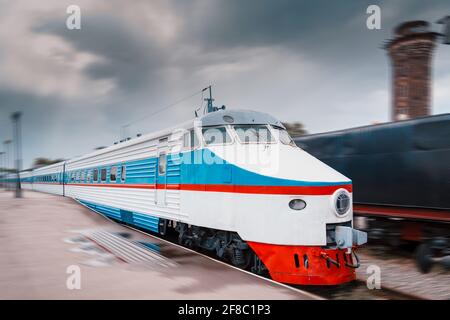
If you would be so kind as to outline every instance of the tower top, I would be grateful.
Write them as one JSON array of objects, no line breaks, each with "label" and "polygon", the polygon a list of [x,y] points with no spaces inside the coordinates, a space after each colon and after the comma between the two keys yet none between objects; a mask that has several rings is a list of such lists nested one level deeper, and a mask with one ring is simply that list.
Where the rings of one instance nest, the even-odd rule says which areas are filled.
[{"label": "tower top", "polygon": [[388,50],[392,49],[393,47],[397,47],[398,44],[402,44],[408,42],[412,40],[424,40],[429,41],[434,43],[436,39],[440,34],[430,30],[430,25],[427,21],[419,20],[410,21],[404,22],[398,25],[394,30],[395,37],[385,42],[384,48]]},{"label": "tower top", "polygon": [[409,21],[402,23],[395,28],[394,30],[395,34],[399,36],[403,36],[411,34],[428,32],[429,30],[429,26],[430,24],[426,21],[421,20],[417,20],[415,21]]}]

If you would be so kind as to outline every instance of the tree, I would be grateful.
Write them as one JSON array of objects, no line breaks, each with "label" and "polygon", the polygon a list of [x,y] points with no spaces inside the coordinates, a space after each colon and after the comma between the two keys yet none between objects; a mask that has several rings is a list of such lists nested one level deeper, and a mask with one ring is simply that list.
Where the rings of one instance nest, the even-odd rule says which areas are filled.
[{"label": "tree", "polygon": [[290,136],[294,138],[300,136],[304,135],[308,133],[305,129],[303,124],[300,122],[293,122],[289,123],[283,123],[283,124],[290,135]]},{"label": "tree", "polygon": [[36,158],[33,163],[33,168],[36,168],[53,164],[64,161],[64,159],[54,159],[54,160],[43,157],[38,157],[40,158]]}]

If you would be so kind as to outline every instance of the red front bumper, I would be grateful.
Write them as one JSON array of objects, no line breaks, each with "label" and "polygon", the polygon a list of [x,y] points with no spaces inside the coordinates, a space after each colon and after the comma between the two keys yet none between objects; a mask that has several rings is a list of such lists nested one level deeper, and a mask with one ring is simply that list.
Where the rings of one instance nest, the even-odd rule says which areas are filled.
[{"label": "red front bumper", "polygon": [[[278,245],[269,244],[254,242],[247,242],[250,246],[266,266],[273,280],[285,283],[303,285],[335,285],[349,282],[355,279],[355,269],[346,265],[346,261],[350,266],[354,263],[351,254],[347,254],[346,250],[338,249],[323,249],[317,246],[300,246]],[[330,260],[338,262],[340,266],[330,263]],[[325,257],[328,257],[328,263]]]}]

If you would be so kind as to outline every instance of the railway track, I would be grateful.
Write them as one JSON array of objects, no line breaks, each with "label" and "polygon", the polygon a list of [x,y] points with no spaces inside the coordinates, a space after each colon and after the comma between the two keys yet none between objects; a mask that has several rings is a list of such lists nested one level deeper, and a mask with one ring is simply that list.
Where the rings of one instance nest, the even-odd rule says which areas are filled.
[{"label": "railway track", "polygon": [[[358,279],[353,282],[337,286],[309,286],[289,285],[276,282],[279,285],[290,289],[304,293],[308,293],[312,299],[335,300],[424,300],[424,298],[384,286],[380,289],[368,289],[365,280]],[[146,235],[152,238],[167,242],[173,245],[181,247],[187,250],[193,251],[193,250],[180,245],[177,241],[176,237],[165,236],[164,238],[144,230],[133,227],[112,219],[98,212],[97,212],[106,219],[112,222],[117,223],[124,227]],[[253,276],[263,278],[271,282],[275,282],[268,277],[260,276],[238,268],[226,262],[221,260],[207,252],[194,251],[196,253],[220,263],[224,263],[233,268],[250,274]]]},{"label": "railway track", "polygon": [[353,282],[338,286],[333,286],[327,287],[323,286],[317,287],[311,287],[297,286],[299,289],[307,291],[320,296],[328,300],[401,300],[424,300],[424,298],[384,286],[380,289],[368,289],[365,280],[358,279]]}]

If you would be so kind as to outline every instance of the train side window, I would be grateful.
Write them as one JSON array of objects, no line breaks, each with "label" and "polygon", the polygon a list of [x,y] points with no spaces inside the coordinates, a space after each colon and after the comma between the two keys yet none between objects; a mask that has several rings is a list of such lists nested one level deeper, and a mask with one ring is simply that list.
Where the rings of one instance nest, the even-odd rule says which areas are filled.
[{"label": "train side window", "polygon": [[199,145],[199,141],[197,136],[194,130],[192,128],[190,131],[190,140],[192,148],[196,149]]},{"label": "train side window", "polygon": [[159,156],[158,167],[158,174],[161,175],[165,175],[166,171],[167,161],[167,155],[165,153],[161,153]]},{"label": "train side window", "polygon": [[122,165],[121,170],[121,182],[125,182],[126,178],[126,166],[124,165]]},{"label": "train side window", "polygon": [[183,148],[188,149],[191,147],[190,138],[190,132],[186,132],[183,136]]},{"label": "train side window", "polygon": [[90,183],[91,181],[91,170],[89,169],[87,170],[86,179],[86,183]]},{"label": "train side window", "polygon": [[184,134],[183,139],[183,147],[187,149],[194,149],[198,147],[199,145],[199,141],[193,129],[190,130]]},{"label": "train side window", "polygon": [[94,183],[98,182],[98,169],[94,169],[93,181]]},{"label": "train side window", "polygon": [[110,182],[114,182],[116,181],[117,173],[117,168],[118,167],[114,166],[112,168],[111,166],[110,173]]},{"label": "train side window", "polygon": [[106,180],[106,174],[107,176],[106,168],[102,168],[101,171],[101,182],[105,182]]},{"label": "train side window", "polygon": [[84,184],[85,178],[85,170],[83,170],[81,174],[81,182],[83,182]]}]

